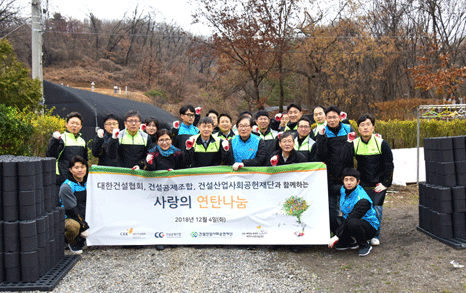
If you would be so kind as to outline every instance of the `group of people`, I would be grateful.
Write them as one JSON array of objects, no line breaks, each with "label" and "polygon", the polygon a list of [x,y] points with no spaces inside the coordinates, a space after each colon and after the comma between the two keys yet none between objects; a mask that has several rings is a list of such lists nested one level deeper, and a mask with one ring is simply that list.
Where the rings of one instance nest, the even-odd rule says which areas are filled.
[{"label": "group of people", "polygon": [[[120,130],[118,118],[111,114],[104,118],[104,128],[96,130],[96,136],[92,144],[92,154],[99,159],[99,165],[114,166],[151,171],[223,165],[231,165],[236,172],[241,167],[273,166],[306,162],[325,162],[327,169],[331,241],[328,246],[339,250],[359,248],[359,256],[368,255],[374,245],[379,245],[380,226],[386,189],[391,186],[393,171],[393,157],[389,144],[374,132],[375,118],[370,114],[361,115],[356,123],[361,137],[357,137],[345,114],[336,106],[314,108],[311,117],[304,115],[300,104],[292,103],[287,108],[287,114],[277,114],[272,119],[267,111],[258,111],[255,115],[246,111],[241,113],[235,122],[228,113],[219,114],[216,110],[210,110],[201,118],[201,108],[187,105],[180,108],[180,120],[169,126],[166,122],[151,118],[144,120],[137,111],[128,111],[124,117],[124,129]],[[89,227],[85,220],[85,197],[81,193],[86,188],[87,162],[88,158],[86,144],[79,132],[82,126],[82,117],[78,112],[68,114],[65,133],[54,132],[50,141],[46,156],[57,157],[57,184],[61,186],[59,196],[66,210],[65,233],[70,249],[77,253],[82,252]],[[353,167],[356,160],[357,170]]]}]

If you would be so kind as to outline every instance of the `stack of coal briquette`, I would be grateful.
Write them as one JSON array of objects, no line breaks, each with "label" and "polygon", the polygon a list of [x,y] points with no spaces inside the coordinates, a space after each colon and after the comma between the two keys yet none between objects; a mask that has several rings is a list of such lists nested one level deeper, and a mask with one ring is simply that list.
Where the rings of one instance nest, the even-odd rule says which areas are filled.
[{"label": "stack of coal briquette", "polygon": [[424,139],[424,150],[426,170],[426,183],[419,183],[419,227],[425,230],[440,238],[446,239],[451,238],[456,238],[461,239],[466,237],[466,195],[465,191],[466,181],[466,136],[457,136],[455,137],[450,137],[428,138]]},{"label": "stack of coal briquette", "polygon": [[56,265],[64,256],[64,225],[65,213],[64,208],[58,207],[58,188],[55,184],[55,177],[56,163],[55,158],[28,157],[5,155],[0,157],[0,192],[1,196],[0,223],[0,281],[5,283],[26,282],[34,282]]}]

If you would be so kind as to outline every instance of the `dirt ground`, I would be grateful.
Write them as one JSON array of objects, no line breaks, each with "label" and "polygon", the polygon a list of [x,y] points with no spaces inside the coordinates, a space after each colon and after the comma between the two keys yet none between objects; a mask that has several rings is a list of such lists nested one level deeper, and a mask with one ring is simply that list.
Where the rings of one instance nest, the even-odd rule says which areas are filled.
[{"label": "dirt ground", "polygon": [[[339,251],[333,250],[320,246],[306,248],[301,251],[302,259],[301,264],[319,277],[320,283],[317,287],[323,291],[336,292],[466,292],[466,268],[455,268],[449,263],[454,259],[460,264],[466,265],[466,249],[458,250],[444,244],[418,231],[415,227],[419,224],[418,215],[418,195],[417,184],[406,187],[392,187],[385,200],[382,226],[381,245],[375,247],[367,257],[358,257],[357,250]],[[285,258],[297,256],[289,253],[285,253],[280,256]]]}]

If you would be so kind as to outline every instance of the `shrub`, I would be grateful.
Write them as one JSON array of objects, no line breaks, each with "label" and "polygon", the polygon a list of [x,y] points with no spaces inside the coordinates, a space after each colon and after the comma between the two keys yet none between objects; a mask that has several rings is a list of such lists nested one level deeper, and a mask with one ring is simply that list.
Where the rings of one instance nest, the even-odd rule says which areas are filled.
[{"label": "shrub", "polygon": [[29,150],[30,144],[26,143],[28,139],[33,134],[34,130],[32,126],[19,118],[17,109],[12,107],[8,107],[0,103],[0,123],[1,127],[0,134],[0,154],[3,155],[7,154],[14,155],[29,155]]},{"label": "shrub", "polygon": [[25,123],[29,124],[33,131],[29,136],[23,137],[23,141],[27,142],[28,148],[28,155],[33,156],[44,156],[50,139],[53,132],[58,131],[63,132],[65,128],[66,121],[57,115],[52,115],[53,109],[49,109],[51,110],[45,111],[44,115],[39,115],[35,113],[28,112],[22,111],[18,111],[17,114],[18,118]]}]

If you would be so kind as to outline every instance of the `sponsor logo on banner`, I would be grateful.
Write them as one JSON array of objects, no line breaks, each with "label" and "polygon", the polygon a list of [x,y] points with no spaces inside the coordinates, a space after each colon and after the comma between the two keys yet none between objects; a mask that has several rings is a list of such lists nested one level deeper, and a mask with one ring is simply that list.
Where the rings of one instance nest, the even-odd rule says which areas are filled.
[{"label": "sponsor logo on banner", "polygon": [[191,232],[191,237],[194,238],[230,238],[233,236],[233,232]]},{"label": "sponsor logo on banner", "polygon": [[181,238],[181,233],[165,233],[165,237],[168,238]]},{"label": "sponsor logo on banner", "polygon": [[138,233],[134,232],[134,230],[135,229],[131,228],[123,232],[120,232],[120,236],[126,237],[127,236],[131,236],[131,238],[136,239],[146,238],[146,233],[144,232]]},{"label": "sponsor logo on banner", "polygon": [[155,238],[164,238],[165,236],[163,232],[157,232],[154,234]]}]

